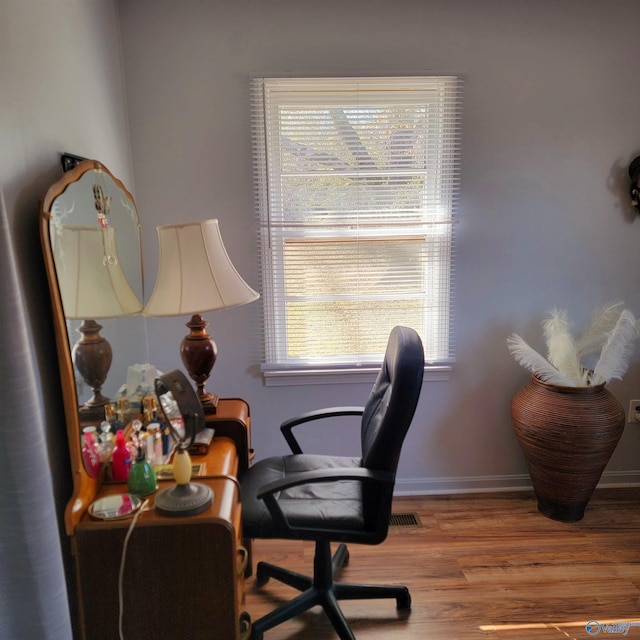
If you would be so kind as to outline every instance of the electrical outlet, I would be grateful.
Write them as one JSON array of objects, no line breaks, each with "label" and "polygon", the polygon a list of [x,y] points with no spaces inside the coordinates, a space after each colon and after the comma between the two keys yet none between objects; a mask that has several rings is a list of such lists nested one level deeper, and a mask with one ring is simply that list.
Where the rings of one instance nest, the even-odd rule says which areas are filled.
[{"label": "electrical outlet", "polygon": [[629,406],[628,419],[627,418],[628,423],[640,423],[640,400],[630,400]]}]

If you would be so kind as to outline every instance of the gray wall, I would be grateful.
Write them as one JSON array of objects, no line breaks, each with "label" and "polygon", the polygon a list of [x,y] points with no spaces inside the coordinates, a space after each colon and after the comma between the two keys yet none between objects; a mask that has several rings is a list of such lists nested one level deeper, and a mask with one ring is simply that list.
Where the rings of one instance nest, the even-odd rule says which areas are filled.
[{"label": "gray wall", "polygon": [[[52,557],[62,548],[71,589],[73,585],[68,540],[63,534],[58,542],[55,520],[43,532],[42,517],[54,501],[61,532],[63,511],[71,492],[71,478],[48,291],[41,252],[38,222],[40,202],[50,184],[62,174],[58,156],[64,151],[100,159],[130,186],[132,174],[117,8],[115,0],[0,0],[0,186],[4,191],[8,214],[8,232],[14,249],[32,349],[19,353],[18,333],[3,316],[0,343],[0,357],[3,380],[0,391],[4,420],[0,422],[0,435],[4,435],[0,460],[0,546],[2,550],[0,584],[0,635],[17,639],[69,638],[64,626],[65,615],[55,597],[64,593],[64,581],[55,594],[51,586],[54,576],[44,574],[53,567]],[[23,396],[15,393],[14,377],[25,379],[28,360],[32,359],[36,390]],[[28,402],[31,397],[41,400],[39,409]],[[50,465],[51,473],[42,475],[42,463]],[[25,486],[24,479],[37,481],[35,487]],[[8,424],[6,416],[21,416]],[[41,465],[29,475],[29,465]],[[6,312],[8,301],[4,298],[0,303]],[[6,268],[1,275],[4,283],[8,276]],[[19,363],[22,370],[11,372]],[[17,313],[13,323],[21,321]]]},{"label": "gray wall", "polygon": [[[0,0],[0,175],[32,339],[34,368],[42,400],[43,430],[53,483],[50,487],[60,515],[71,488],[48,297],[37,227],[39,202],[50,183],[59,178],[58,156],[62,150],[100,159],[136,194],[141,211],[148,289],[156,277],[156,224],[218,216],[230,256],[250,284],[258,285],[249,128],[248,81],[252,75],[455,73],[465,77],[466,93],[456,301],[458,363],[449,381],[427,382],[401,463],[399,489],[412,491],[522,485],[526,480],[524,463],[509,424],[508,403],[527,376],[506,353],[504,337],[516,330],[540,347],[539,319],[550,306],[567,307],[577,324],[584,323],[594,306],[619,297],[640,314],[638,240],[640,221],[633,221],[627,202],[626,164],[640,152],[640,84],[636,80],[640,3],[633,1],[408,0],[234,1],[105,0]],[[285,450],[276,426],[284,417],[326,404],[351,404],[365,400],[368,385],[266,388],[259,374],[259,306],[255,304],[207,315],[221,352],[210,386],[223,395],[246,397],[252,405],[254,443],[260,457]],[[150,319],[150,349],[157,367],[167,370],[179,365],[177,350],[186,319]],[[629,426],[609,468],[608,481],[640,481],[640,428]],[[624,382],[609,386],[624,404],[640,395],[640,349]],[[0,340],[3,362],[12,359],[12,336],[8,330]],[[0,391],[0,404],[20,407],[21,398]],[[2,498],[16,489],[6,472],[1,483]],[[34,569],[26,565],[4,580],[18,580]],[[339,439],[355,447],[358,437],[341,430]],[[312,433],[318,444],[328,439]]]},{"label": "gray wall", "polygon": [[[640,315],[638,240],[640,221],[634,222],[628,207],[626,165],[640,150],[640,84],[636,80],[639,42],[640,3],[634,1],[492,0],[325,0],[321,2],[242,0],[120,0],[120,6],[136,189],[142,222],[146,277],[149,288],[155,279],[157,255],[154,227],[158,224],[217,217],[230,255],[251,285],[259,284],[253,199],[248,84],[253,75],[361,75],[453,73],[465,78],[462,193],[457,245],[456,294],[457,363],[449,381],[427,382],[399,469],[401,492],[520,486],[527,483],[525,465],[510,424],[509,400],[528,375],[508,355],[504,339],[514,330],[541,348],[540,320],[551,307],[566,308],[577,325],[585,324],[596,305],[621,298]],[[265,388],[257,368],[260,349],[259,308],[257,304],[206,315],[220,353],[209,387],[222,395],[242,396],[251,403],[254,443],[259,457],[285,450],[276,425],[285,417],[327,404],[350,404],[365,401],[368,384]],[[149,320],[150,350],[155,364],[164,371],[180,365],[177,349],[187,318]],[[640,427],[629,426],[609,468],[608,482],[640,481]],[[640,348],[623,383],[609,385],[624,405],[640,394]],[[357,447],[357,438],[343,430],[336,436],[350,446]],[[313,432],[317,444],[329,439]]]}]

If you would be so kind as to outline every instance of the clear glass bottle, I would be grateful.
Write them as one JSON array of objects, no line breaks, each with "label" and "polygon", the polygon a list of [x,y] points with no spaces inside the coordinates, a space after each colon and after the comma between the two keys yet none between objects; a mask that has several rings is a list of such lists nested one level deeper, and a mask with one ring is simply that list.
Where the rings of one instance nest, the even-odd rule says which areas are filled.
[{"label": "clear glass bottle", "polygon": [[108,463],[111,459],[111,458],[115,443],[111,431],[111,423],[105,420],[100,425],[99,445],[100,457],[102,463]]}]

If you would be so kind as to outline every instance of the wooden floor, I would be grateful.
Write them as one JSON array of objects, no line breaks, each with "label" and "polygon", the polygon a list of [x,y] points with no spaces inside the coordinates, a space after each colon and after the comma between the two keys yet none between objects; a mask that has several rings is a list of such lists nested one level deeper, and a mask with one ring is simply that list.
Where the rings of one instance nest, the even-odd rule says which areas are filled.
[{"label": "wooden floor", "polygon": [[[640,638],[640,488],[596,491],[582,521],[574,524],[557,523],[539,514],[534,496],[526,492],[495,494],[398,498],[393,513],[417,513],[421,525],[391,527],[387,540],[377,547],[350,545],[350,561],[341,578],[350,582],[404,583],[410,588],[413,604],[409,614],[397,613],[394,600],[341,602],[342,607],[358,640],[474,640],[480,638],[503,640],[577,640],[591,638]],[[254,541],[254,561],[264,560],[310,574],[314,544],[296,541]],[[336,636],[320,609],[315,609],[264,634],[265,640],[334,640]],[[254,620],[297,593],[273,579],[258,590],[252,577],[246,580],[246,609]],[[601,623],[586,630],[587,622]],[[639,626],[623,626],[636,622]]]}]

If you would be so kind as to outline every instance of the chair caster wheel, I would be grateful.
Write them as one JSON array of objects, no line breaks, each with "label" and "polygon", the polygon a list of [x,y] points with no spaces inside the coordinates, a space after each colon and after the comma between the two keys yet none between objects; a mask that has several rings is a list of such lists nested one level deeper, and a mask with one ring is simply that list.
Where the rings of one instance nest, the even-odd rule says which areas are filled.
[{"label": "chair caster wheel", "polygon": [[409,610],[411,607],[411,597],[409,592],[407,590],[407,593],[400,597],[396,599],[397,605],[397,609],[402,610]]},{"label": "chair caster wheel", "polygon": [[[256,569],[256,584],[259,588],[263,586],[268,582],[270,577],[267,571],[262,567],[259,562]],[[256,637],[255,639],[251,635],[251,640],[262,640]]]},{"label": "chair caster wheel", "polygon": [[349,551],[347,545],[342,542],[338,547],[332,559],[332,563],[334,567],[342,568],[348,565],[349,561]]}]

